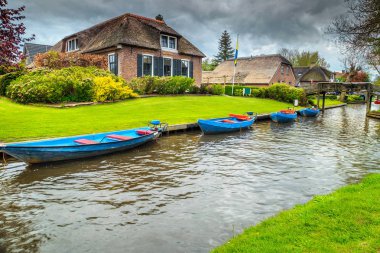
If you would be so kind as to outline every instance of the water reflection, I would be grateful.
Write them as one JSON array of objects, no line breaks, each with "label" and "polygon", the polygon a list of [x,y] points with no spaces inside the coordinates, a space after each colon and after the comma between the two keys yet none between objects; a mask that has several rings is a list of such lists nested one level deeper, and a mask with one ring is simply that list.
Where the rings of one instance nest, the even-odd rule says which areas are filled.
[{"label": "water reflection", "polygon": [[0,203],[0,243],[10,252],[110,252],[205,252],[224,241],[244,228],[295,204],[305,202],[315,195],[329,192],[342,185],[356,181],[366,173],[376,171],[379,167],[379,150],[380,121],[364,118],[364,107],[360,105],[326,111],[322,118],[301,118],[296,122],[284,125],[267,122],[256,123],[252,130],[239,133],[213,136],[203,136],[198,132],[170,136],[132,151],[80,161],[26,168],[24,163],[13,162],[0,171],[1,184]]}]

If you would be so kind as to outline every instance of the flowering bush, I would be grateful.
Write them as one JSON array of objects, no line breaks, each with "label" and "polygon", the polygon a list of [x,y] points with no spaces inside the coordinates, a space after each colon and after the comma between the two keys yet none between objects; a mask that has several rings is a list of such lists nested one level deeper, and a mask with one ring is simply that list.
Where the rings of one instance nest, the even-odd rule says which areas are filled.
[{"label": "flowering bush", "polygon": [[37,54],[34,58],[34,62],[36,67],[45,67],[53,69],[58,69],[65,68],[73,66],[78,66],[85,67],[94,66],[106,70],[107,68],[107,60],[105,56],[100,55],[96,55],[76,53],[59,53],[54,51],[50,51],[42,54]]},{"label": "flowering bush", "polygon": [[[104,97],[95,94],[95,86],[94,79],[98,77],[106,77],[114,81],[116,84],[107,81],[113,88],[107,89],[114,91],[116,89],[122,93],[113,96],[117,99],[121,99],[129,97],[125,93],[127,89],[117,89],[120,85],[124,87],[126,85],[124,79],[116,76],[107,71],[93,67],[70,67],[57,70],[47,69],[37,69],[17,78],[7,87],[6,95],[10,98],[21,103],[36,103],[40,102],[45,103],[74,102],[80,102],[97,100],[97,98]],[[115,98],[111,98],[111,100],[115,100]]]},{"label": "flowering bush", "polygon": [[120,80],[116,80],[109,76],[105,76],[107,77],[95,77],[93,81],[94,83],[94,93],[93,100],[98,102],[111,101],[135,97],[139,96],[135,93],[133,93],[133,91],[121,81]]}]

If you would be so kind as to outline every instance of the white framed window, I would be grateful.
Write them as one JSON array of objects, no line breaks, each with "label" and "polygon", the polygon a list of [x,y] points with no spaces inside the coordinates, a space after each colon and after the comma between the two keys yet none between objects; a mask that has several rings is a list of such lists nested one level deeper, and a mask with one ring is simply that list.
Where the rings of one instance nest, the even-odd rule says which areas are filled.
[{"label": "white framed window", "polygon": [[290,66],[287,66],[287,75],[289,75],[290,71]]},{"label": "white framed window", "polygon": [[143,55],[143,59],[142,64],[143,64],[142,68],[143,72],[143,76],[153,76],[153,56],[151,55]]},{"label": "white framed window", "polygon": [[109,71],[116,75],[118,75],[118,61],[116,56],[115,53],[111,53],[109,54],[108,55],[108,67]]},{"label": "white framed window", "polygon": [[181,75],[184,76],[189,77],[189,60],[181,60]]},{"label": "white framed window", "polygon": [[175,37],[170,36],[166,35],[161,35],[161,47],[166,50],[170,50],[175,51],[177,50],[177,38]]},{"label": "white framed window", "polygon": [[66,49],[67,47],[67,52],[76,51],[74,50],[79,50],[78,39],[76,38],[74,39],[68,40],[67,42]]},{"label": "white framed window", "polygon": [[284,65],[281,65],[281,74],[284,74]]},{"label": "white framed window", "polygon": [[173,62],[172,58],[168,58],[164,57],[163,60],[163,76],[172,76],[173,74]]}]

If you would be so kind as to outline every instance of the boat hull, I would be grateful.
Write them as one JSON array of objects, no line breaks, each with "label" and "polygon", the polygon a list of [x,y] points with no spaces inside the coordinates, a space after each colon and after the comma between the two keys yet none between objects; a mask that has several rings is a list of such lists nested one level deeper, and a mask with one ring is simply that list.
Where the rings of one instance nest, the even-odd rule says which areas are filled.
[{"label": "boat hull", "polygon": [[297,113],[284,113],[279,112],[275,113],[272,113],[270,116],[271,120],[278,123],[286,123],[295,121],[297,118]]},{"label": "boat hull", "polygon": [[107,135],[114,134],[123,134],[128,131],[117,131],[119,132],[106,133],[94,135],[88,135],[66,138],[62,138],[44,141],[30,142],[9,144],[2,147],[0,147],[0,151],[4,152],[9,155],[27,163],[32,164],[53,162],[67,160],[71,160],[97,156],[131,149],[148,142],[158,137],[159,133],[157,132],[152,132],[151,134],[140,136],[135,136],[129,140],[121,141],[113,140],[108,142],[100,143],[93,145],[80,145],[76,144],[70,145],[63,145],[59,143],[66,141],[71,143],[74,139],[85,138],[94,139],[98,140]]},{"label": "boat hull", "polygon": [[[230,118],[220,118],[216,119],[204,120],[202,119],[198,120],[198,124],[204,134],[218,134],[225,133],[234,132],[242,130],[247,129],[252,126],[255,120],[254,118],[247,120],[243,121],[239,121],[232,117],[228,117]],[[235,123],[225,123],[221,121],[226,120],[235,121]]]},{"label": "boat hull", "polygon": [[298,111],[301,116],[308,117],[316,117],[320,114],[320,110],[318,109],[304,108],[306,109],[302,109]]}]

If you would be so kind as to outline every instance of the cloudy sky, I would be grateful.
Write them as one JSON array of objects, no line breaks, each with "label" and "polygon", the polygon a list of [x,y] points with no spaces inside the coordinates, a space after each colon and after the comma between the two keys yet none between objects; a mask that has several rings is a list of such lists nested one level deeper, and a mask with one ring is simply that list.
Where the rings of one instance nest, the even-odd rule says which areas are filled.
[{"label": "cloudy sky", "polygon": [[48,44],[54,44],[65,36],[81,30],[100,22],[127,12],[154,18],[159,13],[163,15],[166,23],[187,38],[210,58],[217,53],[217,41],[223,30],[229,31],[235,44],[237,34],[239,34],[240,49],[239,56],[245,56],[276,53],[282,47],[304,50],[318,50],[330,65],[332,70],[341,70],[339,50],[324,34],[324,30],[334,17],[347,11],[343,0],[194,0],[181,1],[177,0],[41,0],[8,0],[11,7],[26,5],[26,22],[28,34],[36,34],[35,43]]}]

